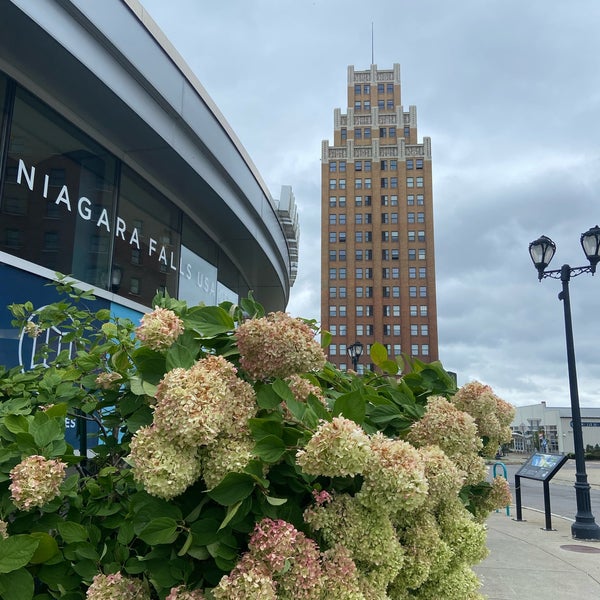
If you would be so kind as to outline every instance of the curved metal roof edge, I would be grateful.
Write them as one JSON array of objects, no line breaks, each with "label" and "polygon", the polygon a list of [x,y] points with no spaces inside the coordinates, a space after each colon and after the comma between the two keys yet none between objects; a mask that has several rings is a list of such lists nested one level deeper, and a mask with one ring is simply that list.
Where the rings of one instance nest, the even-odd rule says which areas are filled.
[{"label": "curved metal roof edge", "polygon": [[185,60],[170,41],[148,11],[139,0],[121,0],[136,16],[188,81],[213,113],[234,144],[273,207],[274,203],[271,193],[247,151],[218,107]]}]

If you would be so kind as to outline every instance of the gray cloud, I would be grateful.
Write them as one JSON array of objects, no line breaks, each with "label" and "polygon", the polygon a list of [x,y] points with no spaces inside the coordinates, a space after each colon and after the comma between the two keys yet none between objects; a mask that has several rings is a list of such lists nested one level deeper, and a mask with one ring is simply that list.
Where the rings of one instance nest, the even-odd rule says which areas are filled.
[{"label": "gray cloud", "polygon": [[[560,281],[538,281],[527,251],[529,242],[545,233],[559,246],[552,266],[585,264],[578,235],[600,221],[600,79],[599,4],[594,0],[549,4],[544,0],[464,0],[459,3],[443,0],[358,2],[354,0],[228,0],[220,2],[141,0],[199,78],[242,141],[275,197],[282,183],[293,185],[301,221],[299,275],[287,310],[294,315],[319,319],[320,305],[320,140],[332,138],[334,107],[346,108],[346,65],[367,69],[371,61],[371,22],[374,29],[375,63],[384,68],[401,63],[403,105],[417,105],[420,135],[433,138],[436,264],[441,362],[458,373],[460,384],[475,378],[489,384],[507,400],[520,405],[544,400],[553,405],[569,405],[562,305],[557,299]],[[582,406],[600,405],[600,364],[595,352],[600,331],[600,278],[584,275],[570,284]]]}]

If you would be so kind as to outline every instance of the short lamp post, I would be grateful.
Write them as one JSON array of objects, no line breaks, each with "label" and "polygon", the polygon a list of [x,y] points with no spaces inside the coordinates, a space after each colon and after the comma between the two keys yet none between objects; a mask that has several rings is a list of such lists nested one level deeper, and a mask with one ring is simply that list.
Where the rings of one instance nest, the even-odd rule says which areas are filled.
[{"label": "short lamp post", "polygon": [[543,236],[529,244],[529,253],[538,272],[538,279],[551,278],[560,279],[562,283],[562,290],[557,298],[563,301],[565,326],[567,358],[576,466],[576,481],[575,485],[577,512],[571,528],[573,538],[581,540],[600,540],[600,527],[596,523],[591,510],[590,488],[586,472],[580,407],[579,402],[569,291],[569,279],[584,273],[595,273],[597,263],[600,261],[600,228],[596,226],[581,235],[580,241],[584,252],[590,264],[582,267],[571,267],[566,264],[557,270],[545,270],[552,259],[557,246],[550,238]]},{"label": "short lamp post", "polygon": [[363,344],[358,341],[353,344],[347,347],[347,352],[352,361],[353,369],[356,373],[359,360],[362,355],[363,351]]}]

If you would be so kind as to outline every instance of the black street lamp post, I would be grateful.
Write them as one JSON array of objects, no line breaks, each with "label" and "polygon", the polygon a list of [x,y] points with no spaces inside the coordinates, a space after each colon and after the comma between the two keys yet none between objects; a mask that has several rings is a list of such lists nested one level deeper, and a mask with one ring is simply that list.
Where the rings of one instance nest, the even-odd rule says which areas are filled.
[{"label": "black street lamp post", "polygon": [[356,373],[357,370],[358,362],[363,352],[363,344],[358,341],[353,344],[347,347],[347,352],[352,361],[353,369]]},{"label": "black street lamp post", "polygon": [[538,272],[539,281],[547,277],[562,280],[562,290],[557,297],[563,301],[568,369],[576,467],[576,481],[575,485],[577,512],[571,528],[573,538],[583,540],[600,540],[600,527],[596,523],[591,510],[590,488],[586,472],[580,407],[577,380],[569,290],[570,279],[583,273],[595,273],[597,263],[600,261],[600,228],[596,226],[581,235],[580,241],[590,266],[572,267],[566,264],[557,270],[545,270],[553,257],[556,246],[550,238],[543,236],[529,244],[529,253]]}]

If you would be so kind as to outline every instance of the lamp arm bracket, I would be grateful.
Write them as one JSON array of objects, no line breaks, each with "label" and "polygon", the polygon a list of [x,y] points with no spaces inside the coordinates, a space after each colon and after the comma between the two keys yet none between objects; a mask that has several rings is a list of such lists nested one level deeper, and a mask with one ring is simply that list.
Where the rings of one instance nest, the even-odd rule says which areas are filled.
[{"label": "lamp arm bracket", "polygon": [[[570,277],[575,277],[584,273],[594,273],[595,269],[588,265],[589,266],[573,267],[569,268],[569,273]],[[562,279],[563,269],[557,269],[553,270],[544,271],[541,275],[540,280],[545,278]]]}]

